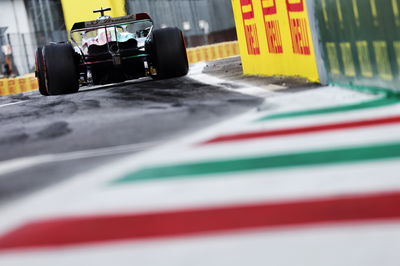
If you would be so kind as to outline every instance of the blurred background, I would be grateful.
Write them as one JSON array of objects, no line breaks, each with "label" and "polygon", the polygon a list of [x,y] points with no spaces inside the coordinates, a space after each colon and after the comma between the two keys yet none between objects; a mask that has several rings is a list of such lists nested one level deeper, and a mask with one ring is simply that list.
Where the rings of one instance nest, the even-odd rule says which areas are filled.
[{"label": "blurred background", "polygon": [[[85,10],[85,5],[73,0],[0,0],[0,7],[2,14],[0,21],[0,44],[2,48],[0,55],[0,66],[10,65],[10,72],[17,76],[33,72],[35,67],[34,56],[36,48],[50,42],[57,42],[67,40],[69,24],[65,21],[71,21],[78,22],[77,18],[93,19],[92,10]],[[157,28],[175,26],[184,31],[188,48],[219,42],[237,40],[232,8],[230,0],[127,0],[122,2],[125,13],[130,14],[145,12],[151,14]],[[67,11],[72,8],[76,10],[76,5],[80,6],[79,16]],[[121,11],[118,15],[124,15]],[[3,68],[2,73],[7,72]],[[101,4],[99,0],[99,9]]]}]

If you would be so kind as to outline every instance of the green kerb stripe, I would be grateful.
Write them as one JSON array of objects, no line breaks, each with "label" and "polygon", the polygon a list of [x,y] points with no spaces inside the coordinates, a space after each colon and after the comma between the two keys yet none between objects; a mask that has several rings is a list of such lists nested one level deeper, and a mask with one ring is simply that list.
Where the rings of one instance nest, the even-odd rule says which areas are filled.
[{"label": "green kerb stripe", "polygon": [[263,170],[265,171],[274,169],[295,167],[324,165],[349,163],[395,158],[400,158],[400,142],[398,143],[390,143],[379,145],[346,148],[321,151],[316,151],[296,153],[280,155],[230,159],[182,164],[170,165],[147,168],[134,172],[114,181],[116,184],[121,183],[142,181],[159,180],[171,178],[190,178],[194,176],[200,176],[222,174],[227,174],[237,172]]},{"label": "green kerb stripe", "polygon": [[400,98],[396,97],[385,97],[374,100],[353,104],[348,105],[344,105],[333,107],[315,109],[300,111],[281,113],[269,115],[259,119],[256,121],[263,121],[276,119],[296,117],[312,115],[329,114],[327,113],[343,112],[357,110],[373,108],[386,106],[395,104],[400,103]]}]

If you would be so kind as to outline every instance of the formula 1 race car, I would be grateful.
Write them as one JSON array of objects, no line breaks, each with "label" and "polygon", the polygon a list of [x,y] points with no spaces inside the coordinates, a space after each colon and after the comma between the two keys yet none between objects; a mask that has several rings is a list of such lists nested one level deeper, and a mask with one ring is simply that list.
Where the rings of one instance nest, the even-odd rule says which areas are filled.
[{"label": "formula 1 race car", "polygon": [[185,45],[182,33],[178,28],[171,28],[153,29],[153,22],[149,15],[145,13],[114,18],[104,15],[104,12],[112,10],[109,8],[101,9],[92,12],[102,14],[97,20],[75,23],[70,33],[71,42],[53,43],[37,49],[36,54],[36,75],[39,85],[39,90],[42,95],[57,95],[77,92],[80,86],[87,85],[97,85],[114,83],[149,76],[155,79],[162,79],[183,76],[187,74],[189,68]]}]

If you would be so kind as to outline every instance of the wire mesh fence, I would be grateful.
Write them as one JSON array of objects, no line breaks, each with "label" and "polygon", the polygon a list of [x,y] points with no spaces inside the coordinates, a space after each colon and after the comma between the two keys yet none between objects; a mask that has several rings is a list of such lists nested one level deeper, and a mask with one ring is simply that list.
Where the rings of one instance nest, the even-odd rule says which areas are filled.
[{"label": "wire mesh fence", "polygon": [[49,43],[50,42],[58,42],[67,40],[67,31],[47,31],[49,32],[20,33],[6,34],[4,38],[6,39],[6,43],[10,45],[12,50],[13,72],[16,75],[22,75],[33,72],[35,68],[35,52],[37,48]]}]

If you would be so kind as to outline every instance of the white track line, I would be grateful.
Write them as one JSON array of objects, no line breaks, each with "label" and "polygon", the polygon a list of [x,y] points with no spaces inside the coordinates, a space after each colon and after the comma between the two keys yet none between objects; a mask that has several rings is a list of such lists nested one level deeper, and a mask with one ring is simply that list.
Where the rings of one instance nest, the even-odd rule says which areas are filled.
[{"label": "white track line", "polygon": [[142,143],[128,145],[124,145],[111,147],[80,151],[57,154],[48,154],[36,156],[19,158],[14,159],[0,162],[0,176],[13,172],[36,166],[42,164],[46,163],[66,161],[73,160],[106,156],[140,151],[156,146],[159,143],[155,142],[148,142]]},{"label": "white track line", "polygon": [[20,104],[28,101],[21,101],[19,102],[10,103],[1,105],[0,104],[0,108],[14,105]]},{"label": "white track line", "polygon": [[[220,78],[207,74],[203,74],[203,70],[207,64],[205,62],[201,62],[190,66],[189,77],[201,83],[216,86],[220,86],[224,83],[233,83],[228,79]],[[245,83],[241,82],[235,82],[234,83],[242,87],[233,89],[225,86],[225,89],[245,94],[254,96],[263,97],[271,96],[275,92],[272,90],[276,90],[276,86],[272,85],[269,89],[262,88]]]}]

